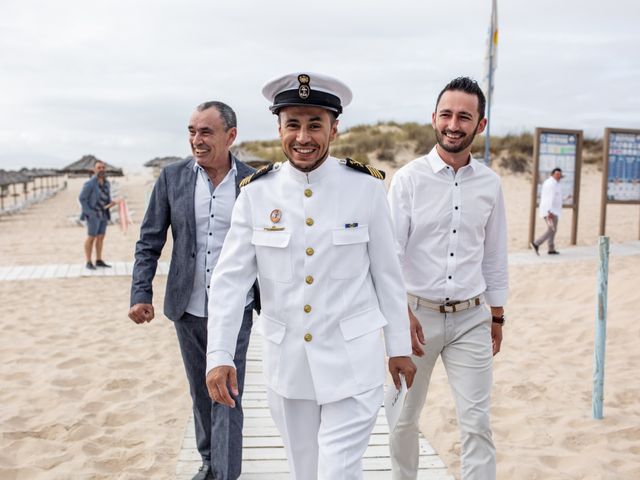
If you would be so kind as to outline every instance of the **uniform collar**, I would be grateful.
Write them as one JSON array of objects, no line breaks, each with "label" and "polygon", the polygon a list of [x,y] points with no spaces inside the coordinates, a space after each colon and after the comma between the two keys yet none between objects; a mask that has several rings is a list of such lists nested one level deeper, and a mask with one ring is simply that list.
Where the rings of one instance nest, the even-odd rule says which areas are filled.
[{"label": "uniform collar", "polygon": [[317,168],[309,172],[303,172],[295,168],[290,162],[286,162],[284,166],[292,178],[301,183],[309,184],[318,182],[328,175],[332,170],[338,166],[338,162],[334,157],[328,156],[324,162]]},{"label": "uniform collar", "polygon": [[[437,173],[448,166],[440,156],[435,145],[426,157],[426,158],[434,173]],[[472,155],[470,155],[470,160],[467,166],[471,167],[472,171],[476,171],[479,165],[478,161],[474,159]]]}]

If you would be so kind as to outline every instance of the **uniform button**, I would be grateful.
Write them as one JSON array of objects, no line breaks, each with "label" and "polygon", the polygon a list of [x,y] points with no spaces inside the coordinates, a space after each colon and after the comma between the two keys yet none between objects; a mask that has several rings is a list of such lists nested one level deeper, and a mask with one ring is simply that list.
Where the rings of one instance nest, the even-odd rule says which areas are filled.
[{"label": "uniform button", "polygon": [[451,254],[449,255],[453,257],[454,255],[454,253],[449,253]]},{"label": "uniform button", "polygon": [[314,224],[314,220],[311,218],[307,218],[306,221],[306,225],[311,226]]},{"label": "uniform button", "polygon": [[455,182],[455,186],[458,186],[458,184],[459,183]]},{"label": "uniform button", "polygon": [[312,190],[310,189],[305,189],[304,194],[307,197],[311,197],[313,194]]},{"label": "uniform button", "polygon": [[312,256],[314,253],[314,249],[312,248],[307,248],[306,251],[307,256]]},{"label": "uniform button", "polygon": [[314,282],[314,278],[310,275],[305,278],[306,283],[310,285],[311,284]]},{"label": "uniform button", "polygon": [[311,334],[310,333],[306,333],[308,334],[305,334],[304,339],[307,342],[311,342],[312,338],[313,338]]},{"label": "uniform button", "polygon": [[454,210],[458,210],[458,206],[453,207],[456,209]]},{"label": "uniform button", "polygon": [[457,232],[455,228],[453,231],[454,234]]},{"label": "uniform button", "polygon": [[213,235],[211,234],[213,233],[209,232],[209,236]]},{"label": "uniform button", "polygon": [[207,269],[207,272],[210,272],[210,269]]},{"label": "uniform button", "polygon": [[312,309],[312,307],[308,304],[304,306],[304,310],[306,313],[310,313]]},{"label": "uniform button", "polygon": [[452,279],[452,276],[448,276],[448,279]]},{"label": "uniform button", "polygon": [[207,254],[211,254],[210,250],[209,252],[208,250]]}]

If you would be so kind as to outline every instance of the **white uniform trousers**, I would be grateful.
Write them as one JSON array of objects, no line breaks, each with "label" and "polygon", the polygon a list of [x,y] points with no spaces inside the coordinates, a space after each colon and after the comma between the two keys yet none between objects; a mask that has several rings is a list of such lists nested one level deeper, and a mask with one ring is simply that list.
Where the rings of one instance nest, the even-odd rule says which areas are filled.
[{"label": "white uniform trousers", "polygon": [[380,386],[361,394],[334,402],[319,405],[313,400],[297,400],[283,397],[268,388],[268,403],[275,423],[282,436],[293,480],[359,480],[363,479],[362,466],[362,458],[369,442],[370,435],[375,425],[378,413],[383,401],[383,387]]},{"label": "white uniform trousers", "polygon": [[461,438],[461,480],[494,480],[496,475],[495,452],[490,425],[490,399],[492,383],[492,360],[491,315],[483,305],[460,312],[443,314],[423,307],[411,306],[421,325],[426,341],[424,357],[411,356],[418,369],[413,384],[408,392],[402,414],[395,430],[390,436],[393,480],[416,480],[419,458],[419,417],[424,405],[433,368],[438,357],[441,356],[455,400],[456,409]]}]

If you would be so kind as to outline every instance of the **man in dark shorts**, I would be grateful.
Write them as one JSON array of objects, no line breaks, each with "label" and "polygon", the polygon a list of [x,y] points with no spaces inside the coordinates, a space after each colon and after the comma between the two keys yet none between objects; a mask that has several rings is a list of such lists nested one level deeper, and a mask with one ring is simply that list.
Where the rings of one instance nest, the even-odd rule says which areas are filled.
[{"label": "man in dark shorts", "polygon": [[[105,263],[102,258],[102,250],[107,224],[110,219],[110,213],[109,209],[116,203],[111,200],[110,187],[110,183],[106,178],[106,166],[102,161],[96,160],[94,167],[94,175],[84,185],[80,194],[79,199],[82,209],[81,219],[86,220],[88,232],[84,245],[87,269],[94,270],[98,267],[109,268],[112,267]],[[96,262],[92,264],[92,251],[95,244]]]}]

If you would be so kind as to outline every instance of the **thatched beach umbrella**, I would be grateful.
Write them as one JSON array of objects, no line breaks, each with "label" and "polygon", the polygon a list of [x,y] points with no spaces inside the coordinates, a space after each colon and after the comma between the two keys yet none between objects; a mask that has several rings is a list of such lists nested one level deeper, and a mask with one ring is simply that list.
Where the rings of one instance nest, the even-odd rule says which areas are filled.
[{"label": "thatched beach umbrella", "polygon": [[271,162],[256,155],[244,149],[237,147],[230,149],[237,159],[255,168],[259,168],[263,166],[267,165]]},{"label": "thatched beach umbrella", "polygon": [[[61,171],[72,176],[89,176],[93,175],[95,162],[99,159],[92,155],[85,155],[80,159],[62,168]],[[118,168],[102,160],[99,160],[104,163],[106,167],[106,172],[108,176],[123,176],[123,172],[121,168]]]}]

